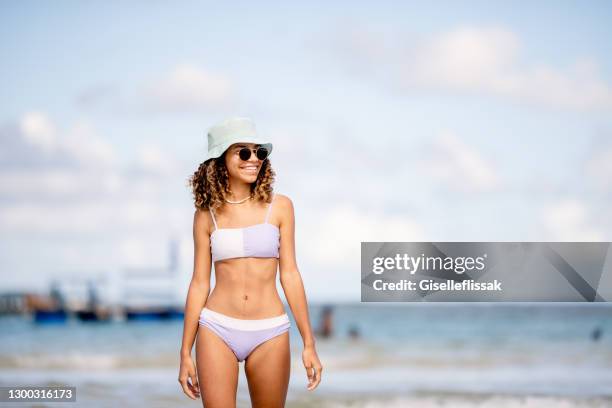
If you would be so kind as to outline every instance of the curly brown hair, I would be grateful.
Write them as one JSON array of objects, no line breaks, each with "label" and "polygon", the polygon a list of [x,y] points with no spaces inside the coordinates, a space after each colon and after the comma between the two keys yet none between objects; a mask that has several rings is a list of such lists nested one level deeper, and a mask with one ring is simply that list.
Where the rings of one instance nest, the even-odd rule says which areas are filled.
[{"label": "curly brown hair", "polygon": [[[225,164],[225,151],[220,157],[207,160],[201,163],[196,171],[188,179],[188,184],[191,188],[194,199],[194,207],[204,210],[212,209],[213,211],[220,207],[223,203],[225,198],[231,193],[228,170]],[[251,190],[255,200],[262,200],[267,203],[271,202],[275,174],[268,157],[263,162],[257,178],[255,182],[251,184]]]}]

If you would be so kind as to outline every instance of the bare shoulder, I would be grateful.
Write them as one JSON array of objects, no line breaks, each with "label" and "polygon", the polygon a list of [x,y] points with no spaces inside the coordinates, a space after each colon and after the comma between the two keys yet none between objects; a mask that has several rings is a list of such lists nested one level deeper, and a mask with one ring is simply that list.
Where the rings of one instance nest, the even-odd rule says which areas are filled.
[{"label": "bare shoulder", "polygon": [[294,214],[293,203],[291,199],[287,195],[275,193],[274,204],[277,208],[279,215],[281,228],[284,225],[292,225],[294,221]]},{"label": "bare shoulder", "polygon": [[291,199],[286,195],[277,193],[275,193],[275,200],[274,198],[275,206],[279,207],[283,213],[288,212],[292,212],[293,210],[293,203]]},{"label": "bare shoulder", "polygon": [[207,209],[196,208],[194,212],[194,230],[200,231],[204,231],[210,233],[211,232],[212,220],[210,213]]}]

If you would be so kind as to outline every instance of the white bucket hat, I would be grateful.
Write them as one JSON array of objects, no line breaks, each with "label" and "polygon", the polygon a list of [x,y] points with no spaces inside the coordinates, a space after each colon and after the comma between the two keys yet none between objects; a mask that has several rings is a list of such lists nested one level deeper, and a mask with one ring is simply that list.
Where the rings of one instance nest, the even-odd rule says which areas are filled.
[{"label": "white bucket hat", "polygon": [[251,143],[258,144],[268,149],[268,158],[272,151],[272,143],[262,138],[257,135],[254,123],[250,118],[242,117],[234,117],[225,120],[222,122],[212,126],[209,130],[207,135],[208,143],[208,153],[204,161],[214,158],[220,157],[226,150],[230,146],[235,143]]}]

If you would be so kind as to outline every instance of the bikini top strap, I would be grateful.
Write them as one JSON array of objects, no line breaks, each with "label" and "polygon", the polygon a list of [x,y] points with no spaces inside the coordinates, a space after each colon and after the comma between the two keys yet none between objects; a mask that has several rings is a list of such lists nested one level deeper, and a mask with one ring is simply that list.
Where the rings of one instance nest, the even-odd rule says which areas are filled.
[{"label": "bikini top strap", "polygon": [[210,213],[212,217],[213,222],[215,227],[215,230],[218,229],[216,220],[213,212],[212,209],[209,208]]},{"label": "bikini top strap", "polygon": [[272,206],[272,205],[274,201],[275,194],[273,194],[272,197],[272,199],[268,207],[268,208],[265,220],[264,222],[267,223],[268,221]]}]

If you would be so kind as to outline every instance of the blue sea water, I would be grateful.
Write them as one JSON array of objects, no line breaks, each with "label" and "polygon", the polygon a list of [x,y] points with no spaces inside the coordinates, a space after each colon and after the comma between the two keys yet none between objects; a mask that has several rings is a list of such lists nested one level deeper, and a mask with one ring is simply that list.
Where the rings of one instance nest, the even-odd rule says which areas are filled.
[{"label": "blue sea water", "polygon": [[[287,406],[371,407],[416,406],[612,406],[612,305],[602,303],[356,303],[332,305],[333,335],[329,338],[317,337],[317,349],[324,368],[323,381],[314,393],[306,391],[307,381],[301,359],[301,340],[290,310],[286,307],[291,318],[292,372]],[[196,403],[184,396],[177,380],[183,321],[157,322],[113,322],[100,324],[71,321],[65,324],[38,325],[24,317],[1,317],[0,322],[0,386],[61,384],[77,386],[78,406],[111,406],[120,399],[125,406],[185,406]],[[239,387],[239,406],[250,406],[245,378],[242,372]],[[310,311],[313,327],[319,326],[323,305],[311,305]],[[357,338],[349,336],[350,330],[358,332]]]}]

